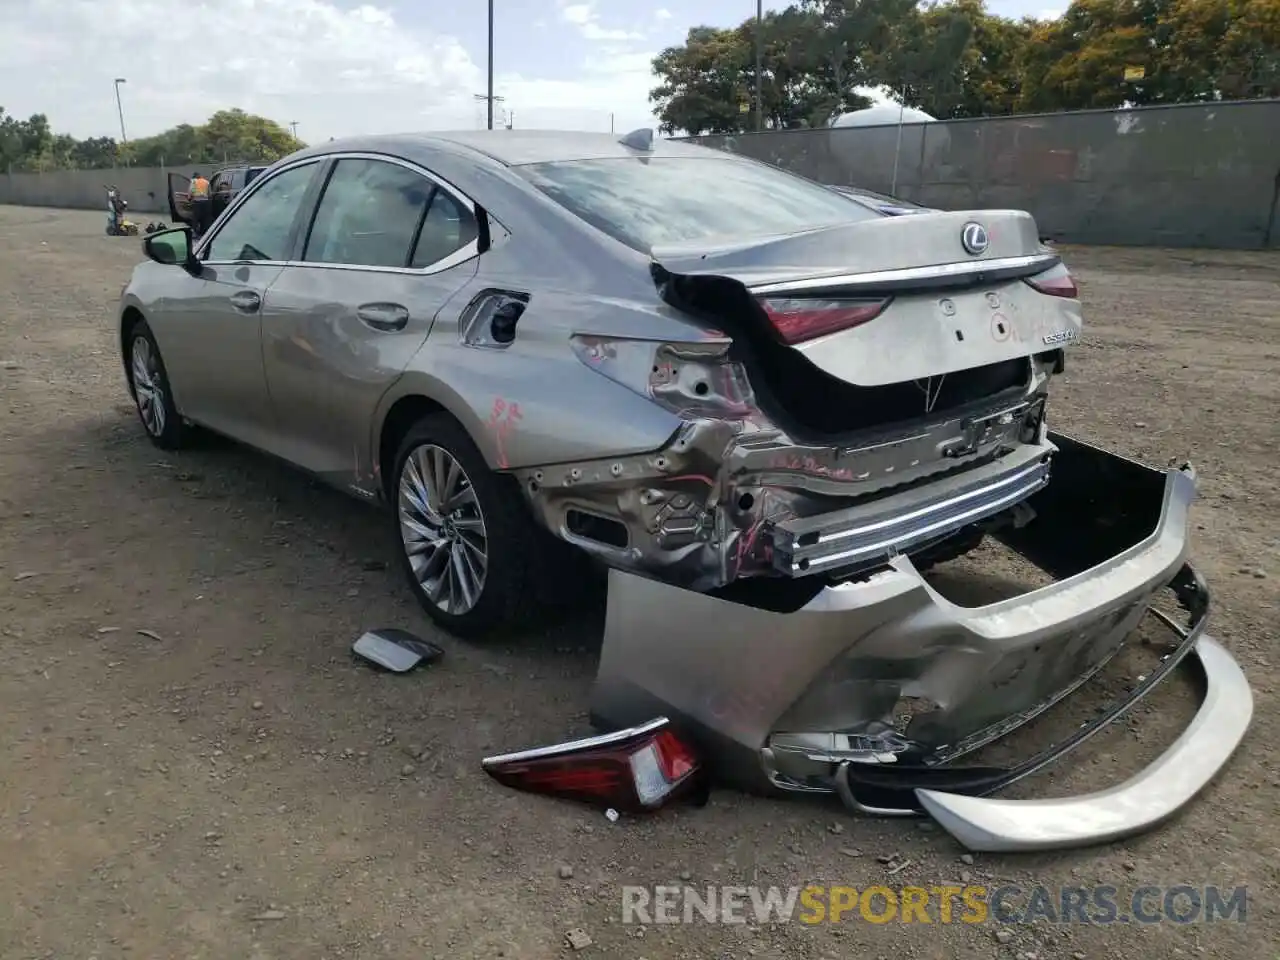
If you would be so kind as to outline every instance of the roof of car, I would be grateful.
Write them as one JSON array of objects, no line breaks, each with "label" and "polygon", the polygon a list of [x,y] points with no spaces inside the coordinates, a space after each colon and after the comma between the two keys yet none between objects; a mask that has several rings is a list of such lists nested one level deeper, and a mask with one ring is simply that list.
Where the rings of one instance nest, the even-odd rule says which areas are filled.
[{"label": "roof of car", "polygon": [[501,163],[512,166],[545,162],[649,156],[674,157],[705,157],[723,154],[705,147],[654,136],[651,151],[638,151],[621,144],[623,134],[544,130],[503,130],[432,132],[395,135],[366,136],[338,139],[322,144],[319,152],[407,150],[427,145],[459,152],[469,150],[481,153]]}]

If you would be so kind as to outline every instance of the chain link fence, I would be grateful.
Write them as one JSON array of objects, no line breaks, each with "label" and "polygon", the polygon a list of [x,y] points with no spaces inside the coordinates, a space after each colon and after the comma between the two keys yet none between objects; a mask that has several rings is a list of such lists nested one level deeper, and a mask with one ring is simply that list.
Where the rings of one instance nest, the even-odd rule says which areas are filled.
[{"label": "chain link fence", "polygon": [[1068,243],[1258,249],[1280,246],[1280,100],[1257,100],[862,127],[809,129],[686,139],[758,159],[826,183],[859,186],[945,209],[1010,208],[1030,210],[1044,235]]}]

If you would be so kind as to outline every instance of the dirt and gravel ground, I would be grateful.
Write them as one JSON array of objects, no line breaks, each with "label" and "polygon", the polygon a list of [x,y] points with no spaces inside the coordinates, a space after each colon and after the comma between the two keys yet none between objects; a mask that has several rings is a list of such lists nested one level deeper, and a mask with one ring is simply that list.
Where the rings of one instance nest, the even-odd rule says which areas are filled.
[{"label": "dirt and gravel ground", "polygon": [[[1251,735],[1223,778],[1165,830],[1105,849],[1032,857],[967,856],[944,834],[911,823],[857,820],[823,804],[773,802],[720,791],[707,807],[614,824],[597,812],[501,789],[478,770],[481,755],[580,733],[600,623],[593,617],[512,644],[480,647],[440,638],[448,653],[440,667],[403,677],[380,676],[351,661],[348,644],[366,627],[395,624],[432,634],[394,573],[380,516],[260,456],[224,443],[165,457],[146,443],[124,390],[111,307],[139,253],[137,241],[103,237],[100,213],[0,207],[0,623],[0,958],[128,958],[551,957],[564,951],[565,932],[580,927],[593,942],[580,955],[628,958],[1062,958],[1275,957],[1279,764],[1271,747],[1280,733],[1273,675],[1280,556],[1275,465],[1280,388],[1280,256],[1187,251],[1066,250],[1082,281],[1091,326],[1052,402],[1057,426],[1155,463],[1190,456],[1202,472],[1194,551],[1215,592],[1214,631],[1237,654],[1254,684],[1258,709]],[[1248,922],[1106,926],[870,923],[639,927],[621,924],[622,884],[743,884],[1118,886],[1121,903],[1140,884],[1250,886]],[[1172,686],[1041,785],[1057,793],[1109,782],[1154,755],[1192,711],[1188,690]]]}]

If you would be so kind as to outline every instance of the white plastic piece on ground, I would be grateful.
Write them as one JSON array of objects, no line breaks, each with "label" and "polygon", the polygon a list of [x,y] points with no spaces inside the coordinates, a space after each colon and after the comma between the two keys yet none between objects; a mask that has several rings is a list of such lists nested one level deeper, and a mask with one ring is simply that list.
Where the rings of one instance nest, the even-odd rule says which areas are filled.
[{"label": "white plastic piece on ground", "polygon": [[440,648],[405,631],[391,628],[368,631],[356,640],[352,651],[359,656],[385,669],[398,673],[405,673],[425,662],[429,663],[439,659],[443,652]]}]

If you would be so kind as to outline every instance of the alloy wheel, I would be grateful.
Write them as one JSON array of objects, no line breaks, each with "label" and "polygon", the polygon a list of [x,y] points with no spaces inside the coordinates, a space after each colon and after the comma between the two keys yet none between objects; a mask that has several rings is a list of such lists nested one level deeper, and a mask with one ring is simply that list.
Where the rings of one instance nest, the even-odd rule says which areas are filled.
[{"label": "alloy wheel", "polygon": [[158,357],[149,340],[143,336],[134,338],[131,354],[131,367],[134,391],[139,412],[145,428],[154,437],[159,437],[164,433],[167,419],[165,385]]},{"label": "alloy wheel", "polygon": [[413,449],[405,460],[398,484],[398,516],[402,542],[417,584],[432,604],[446,614],[460,616],[472,610],[480,600],[486,580],[488,560],[488,543],[484,516],[469,478],[458,460],[447,450],[429,442]]}]

